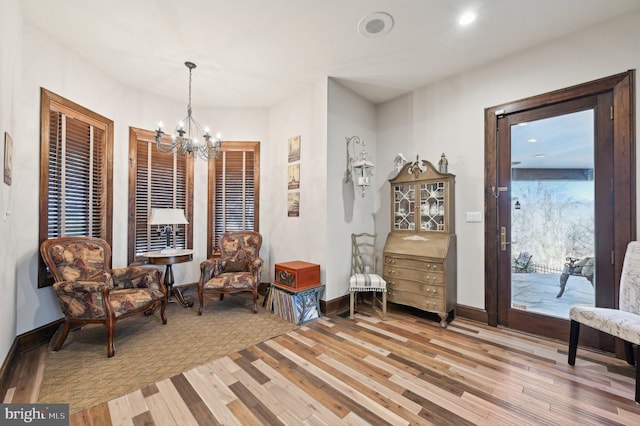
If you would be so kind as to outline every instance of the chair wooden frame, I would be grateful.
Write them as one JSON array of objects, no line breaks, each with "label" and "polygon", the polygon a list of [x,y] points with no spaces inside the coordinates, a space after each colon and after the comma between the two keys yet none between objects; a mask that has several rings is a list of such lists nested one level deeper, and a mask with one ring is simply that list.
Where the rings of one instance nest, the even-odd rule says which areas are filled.
[{"label": "chair wooden frame", "polygon": [[[372,292],[373,306],[375,310],[377,298],[376,295],[378,291],[382,293],[381,307],[383,320],[387,320],[387,299],[386,282],[376,272],[377,257],[375,251],[377,235],[369,233],[351,234],[352,244],[351,275],[350,282],[350,318],[353,319],[356,306],[357,306],[357,293],[364,292]],[[382,283],[382,286],[378,286],[377,283]]]},{"label": "chair wooden frame", "polygon": [[[255,315],[257,312],[258,288],[264,261],[259,257],[259,253],[262,243],[262,237],[260,233],[255,231],[236,231],[222,233],[220,246],[221,256],[208,259],[202,262],[200,266],[201,274],[198,284],[198,291],[199,307],[198,314],[202,315],[204,303],[204,294],[207,293],[219,294],[219,298],[222,302],[225,294],[231,294],[243,292],[251,292],[253,301],[252,310]],[[227,274],[232,274],[235,272],[225,272],[225,267],[228,261],[244,260],[248,262],[249,271],[239,273],[246,274],[246,272],[251,272],[252,280],[252,285],[240,287],[227,286],[212,288],[207,288],[206,284],[213,278]],[[225,241],[234,240],[240,241],[236,251],[228,251],[224,246]],[[253,241],[255,246],[251,249],[255,252],[255,257],[246,257],[247,253],[244,249],[245,245],[248,240]],[[238,259],[238,251],[243,252]]]},{"label": "chair wooden frame", "polygon": [[[61,304],[62,311],[65,315],[62,331],[53,348],[54,352],[60,350],[72,327],[93,323],[106,325],[107,333],[107,352],[108,358],[114,356],[115,352],[114,338],[116,321],[143,312],[148,315],[154,313],[159,307],[162,324],[167,324],[165,311],[167,302],[166,289],[161,280],[161,274],[158,269],[147,267],[130,267],[114,269],[110,269],[111,259],[111,249],[108,243],[103,239],[91,237],[63,237],[45,240],[41,245],[40,250],[43,259],[54,277],[55,282],[53,287]],[[80,275],[77,280],[66,280],[55,259],[52,252],[56,246],[67,247],[74,244],[89,244],[103,251],[103,269],[101,275],[87,276]],[[113,271],[122,272],[135,272],[138,276],[145,275],[151,285],[157,285],[157,289],[162,293],[162,297],[151,298],[148,303],[133,309],[127,310],[116,314],[111,302],[112,295],[117,294],[120,290],[114,286]],[[75,317],[71,316],[63,301],[64,297],[74,299],[68,296],[73,293],[85,295],[87,299],[97,302],[98,312],[103,312],[94,317]],[[123,290],[129,293],[133,287],[129,284]],[[75,298],[75,303],[82,304],[82,300]],[[150,287],[140,287],[148,293]]]}]

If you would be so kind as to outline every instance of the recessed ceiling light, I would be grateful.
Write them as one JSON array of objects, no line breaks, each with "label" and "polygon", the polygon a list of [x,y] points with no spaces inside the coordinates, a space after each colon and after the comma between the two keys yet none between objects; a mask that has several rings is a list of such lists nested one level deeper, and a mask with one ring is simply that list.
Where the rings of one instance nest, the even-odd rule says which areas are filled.
[{"label": "recessed ceiling light", "polygon": [[477,16],[475,12],[473,11],[466,11],[460,16],[459,21],[458,21],[461,26],[465,26],[470,24],[475,21],[475,20]]},{"label": "recessed ceiling light", "polygon": [[385,12],[374,12],[361,19],[358,25],[358,30],[360,34],[366,37],[380,37],[390,32],[394,25],[394,20],[392,16]]},{"label": "recessed ceiling light", "polygon": [[531,138],[527,140],[527,142],[532,143],[536,143],[539,141],[535,138]]},{"label": "recessed ceiling light", "polygon": [[546,154],[539,154],[535,155],[535,158],[542,158],[546,157]]}]

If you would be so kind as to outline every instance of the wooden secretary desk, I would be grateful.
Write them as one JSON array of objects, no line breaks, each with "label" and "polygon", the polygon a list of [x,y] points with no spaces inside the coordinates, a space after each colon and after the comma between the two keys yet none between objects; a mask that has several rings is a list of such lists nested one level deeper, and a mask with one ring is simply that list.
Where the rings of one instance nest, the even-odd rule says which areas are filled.
[{"label": "wooden secretary desk", "polygon": [[428,161],[422,160],[406,164],[395,178],[390,179],[391,189],[391,231],[387,237],[384,248],[384,266],[383,277],[387,282],[389,302],[406,305],[439,315],[441,327],[446,327],[448,314],[455,310],[457,282],[456,277],[456,245],[454,203],[455,175],[447,173],[441,173]]}]

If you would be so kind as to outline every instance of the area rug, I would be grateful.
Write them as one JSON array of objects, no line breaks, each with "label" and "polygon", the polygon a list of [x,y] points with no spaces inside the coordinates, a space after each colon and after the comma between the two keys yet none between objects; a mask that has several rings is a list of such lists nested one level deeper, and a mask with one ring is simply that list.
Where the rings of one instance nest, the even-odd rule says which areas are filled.
[{"label": "area rug", "polygon": [[118,321],[116,325],[115,342],[116,355],[111,358],[107,358],[106,329],[100,325],[87,325],[81,330],[70,333],[61,350],[57,352],[49,351],[46,356],[44,375],[38,402],[43,403],[70,403],[70,413],[91,407],[97,404],[117,397],[220,357],[243,349],[296,328],[295,324],[287,322],[261,307],[256,315],[252,313],[250,299],[241,295],[228,296],[222,302],[216,298],[206,300],[202,316],[197,316],[197,304],[192,308],[184,308],[176,303],[170,303],[167,308],[167,325],[162,325],[158,312],[151,316],[138,315]]}]

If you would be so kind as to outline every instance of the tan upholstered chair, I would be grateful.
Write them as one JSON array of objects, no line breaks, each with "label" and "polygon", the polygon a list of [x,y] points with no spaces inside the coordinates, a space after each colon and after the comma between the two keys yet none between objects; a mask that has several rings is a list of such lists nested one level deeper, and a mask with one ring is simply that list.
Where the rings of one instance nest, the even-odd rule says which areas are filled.
[{"label": "tan upholstered chair", "polygon": [[159,306],[162,323],[166,324],[165,310],[167,301],[166,290],[160,279],[161,274],[158,269],[146,267],[132,267],[109,269],[111,258],[111,248],[107,242],[99,238],[83,237],[64,237],[44,241],[40,246],[41,255],[53,275],[55,282],[53,286],[65,318],[62,333],[52,349],[57,352],[62,346],[72,325],[81,325],[89,323],[100,323],[105,325],[107,330],[107,353],[109,358],[115,354],[114,339],[116,321],[137,313],[153,313]]},{"label": "tan upholstered chair", "polygon": [[241,292],[251,292],[253,297],[253,312],[257,314],[258,287],[264,262],[258,255],[262,244],[262,236],[258,232],[250,231],[239,231],[235,232],[225,232],[220,239],[220,258],[210,258],[201,263],[201,276],[198,283],[199,315],[203,313],[204,293],[210,293],[219,294],[220,300],[223,300],[224,295]]},{"label": "tan upholstered chair", "polygon": [[[620,283],[619,300],[619,309],[575,305],[570,310],[570,339],[568,355],[568,361],[569,365],[575,365],[579,334],[581,324],[611,335],[623,341],[627,362],[631,365],[635,364],[636,374],[635,401],[640,404],[640,255],[640,242],[634,240],[628,244],[623,262],[623,266]],[[635,344],[635,356],[633,347]]]},{"label": "tan upholstered chair", "polygon": [[386,321],[387,313],[387,289],[386,282],[381,276],[376,273],[376,264],[377,258],[375,254],[376,234],[364,233],[359,234],[352,234],[352,264],[349,290],[350,292],[350,318],[353,319],[357,300],[357,293],[362,292],[372,292],[373,306],[375,308],[378,293],[382,293],[381,307],[382,305],[382,318]]}]

